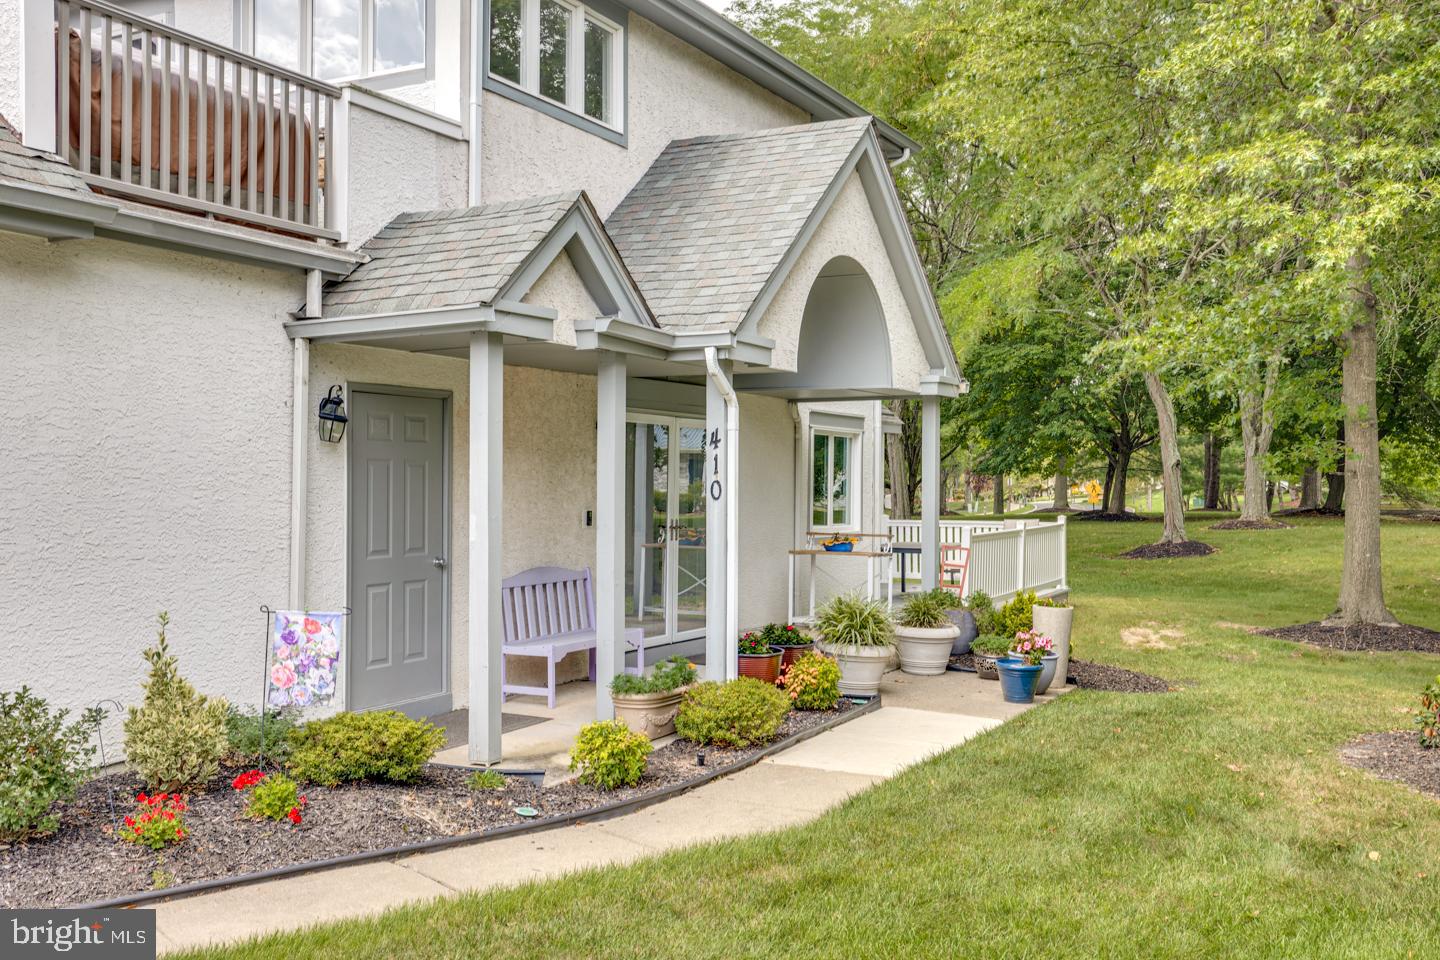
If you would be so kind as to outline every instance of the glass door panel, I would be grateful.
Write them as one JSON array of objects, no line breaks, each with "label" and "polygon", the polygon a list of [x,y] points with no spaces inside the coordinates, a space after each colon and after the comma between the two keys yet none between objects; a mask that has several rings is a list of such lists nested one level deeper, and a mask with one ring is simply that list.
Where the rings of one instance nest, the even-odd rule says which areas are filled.
[{"label": "glass door panel", "polygon": [[706,503],[704,473],[706,457],[705,428],[703,424],[679,421],[674,432],[678,448],[675,453],[676,473],[675,483],[676,503],[673,518],[676,555],[675,612],[674,635],[679,640],[703,632],[705,621],[706,587]]},{"label": "glass door panel", "polygon": [[643,627],[646,637],[664,637],[670,632],[667,613],[669,532],[668,519],[671,485],[671,430],[668,425],[655,423],[629,423],[626,430],[626,625]]}]

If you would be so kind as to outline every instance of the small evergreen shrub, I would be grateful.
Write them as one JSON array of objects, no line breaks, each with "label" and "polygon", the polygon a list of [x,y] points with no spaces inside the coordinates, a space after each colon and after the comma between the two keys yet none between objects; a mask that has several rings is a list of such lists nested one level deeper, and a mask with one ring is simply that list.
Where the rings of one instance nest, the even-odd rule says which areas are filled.
[{"label": "small evergreen shrub", "polygon": [[66,724],[69,710],[51,711],[47,701],[22,686],[18,692],[0,692],[0,842],[12,842],[53,832],[59,820],[51,811],[54,803],[70,799],[89,775],[94,749],[89,743],[92,731],[103,715],[97,708],[86,711],[78,721]]},{"label": "small evergreen shrub", "polygon": [[1032,591],[1024,591],[1018,593],[996,612],[995,626],[994,632],[998,634],[1013,637],[1019,632],[1033,630],[1033,608],[1036,602],[1036,594]]},{"label": "small evergreen shrub", "polygon": [[977,637],[972,643],[971,649],[974,654],[990,657],[1004,656],[1011,648],[1014,641],[1013,636],[1008,636],[991,634]]},{"label": "small evergreen shrub", "polygon": [[965,599],[965,608],[970,610],[975,620],[978,635],[994,634],[999,632],[996,628],[996,621],[997,615],[992,599],[986,592],[976,590]]},{"label": "small evergreen shrub", "polygon": [[296,779],[333,787],[342,782],[372,780],[408,784],[419,779],[429,758],[444,746],[445,735],[442,729],[426,721],[412,720],[395,710],[363,713],[342,713],[326,719],[306,723],[291,734],[288,769]]},{"label": "small evergreen shrub", "polygon": [[638,784],[645,771],[648,757],[653,748],[647,736],[633,731],[621,720],[595,721],[581,728],[570,758],[570,770],[580,770],[579,781],[606,790]]},{"label": "small evergreen shrub", "polygon": [[466,780],[467,786],[474,790],[503,790],[506,786],[506,777],[497,771],[486,769],[474,771]]},{"label": "small evergreen shrub", "polygon": [[168,615],[163,612],[158,615],[157,644],[142,653],[151,668],[144,684],[144,706],[130,708],[123,727],[127,760],[150,787],[167,793],[202,787],[215,776],[229,746],[226,730],[227,701],[205,697],[179,675],[175,656],[169,654],[166,634]]},{"label": "small evergreen shrub", "polygon": [[867,600],[857,593],[849,593],[834,597],[822,606],[817,613],[814,626],[827,644],[843,646],[889,646],[893,638],[893,626],[884,602],[880,600]]},{"label": "small evergreen shrub", "polygon": [[1425,687],[1420,696],[1421,708],[1416,720],[1420,730],[1420,745],[1425,748],[1440,748],[1440,674],[1433,681]]},{"label": "small evergreen shrub", "polygon": [[796,710],[827,710],[834,707],[840,696],[839,685],[841,674],[837,662],[832,658],[812,650],[802,655],[784,669],[780,682]]},{"label": "small evergreen shrub", "polygon": [[948,613],[948,602],[937,594],[946,591],[931,591],[916,594],[909,599],[896,617],[896,622],[903,627],[918,629],[936,629],[952,625]]},{"label": "small evergreen shrub", "polygon": [[754,678],[741,677],[724,683],[706,682],[691,689],[682,702],[676,721],[676,731],[681,737],[697,743],[744,747],[773,738],[790,709],[790,699],[785,692],[773,685]]},{"label": "small evergreen shrub", "polygon": [[188,835],[184,825],[184,817],[188,808],[183,796],[177,794],[161,793],[150,797],[142,792],[136,796],[137,808],[134,813],[125,817],[119,835],[122,840],[152,849],[157,851],[181,841]]},{"label": "small evergreen shrub", "polygon": [[257,711],[243,710],[232,705],[229,709],[226,720],[227,749],[225,759],[226,763],[233,766],[247,765],[256,762],[261,755],[282,764],[288,757],[290,749],[290,736],[300,725],[298,713],[285,710],[266,710],[264,718],[262,752],[260,715]]},{"label": "small evergreen shrub", "polygon": [[301,813],[308,799],[299,793],[298,785],[294,780],[282,773],[277,772],[262,776],[249,787],[250,794],[246,808],[246,815],[253,818],[263,818],[277,821],[287,819],[296,824],[301,822]]},{"label": "small evergreen shrub", "polygon": [[618,695],[637,695],[672,691],[693,682],[696,678],[696,668],[682,656],[676,655],[654,667],[649,675],[619,674],[611,681],[611,693]]}]

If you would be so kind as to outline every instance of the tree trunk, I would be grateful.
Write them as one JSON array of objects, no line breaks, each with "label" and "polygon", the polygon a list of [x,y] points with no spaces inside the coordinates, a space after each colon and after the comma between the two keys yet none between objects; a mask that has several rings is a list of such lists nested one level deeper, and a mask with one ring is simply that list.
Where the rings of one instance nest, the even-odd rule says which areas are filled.
[{"label": "tree trunk", "polygon": [[1349,502],[1345,511],[1342,574],[1339,604],[1330,621],[1345,624],[1393,624],[1396,620],[1385,605],[1381,570],[1379,437],[1377,413],[1377,317],[1376,300],[1368,278],[1369,256],[1356,252],[1347,263],[1355,314],[1350,329],[1343,335],[1346,349],[1342,365],[1342,405],[1345,415],[1346,455],[1344,473]]},{"label": "tree trunk", "polygon": [[993,513],[1003,516],[1005,509],[1004,478],[1004,474],[998,474],[993,477]]},{"label": "tree trunk", "polygon": [[910,519],[915,516],[913,486],[910,482],[909,465],[906,454],[904,437],[900,434],[891,434],[886,437],[887,464],[892,498],[891,516],[896,519]]},{"label": "tree trunk", "polygon": [[1069,511],[1070,507],[1068,494],[1069,478],[1067,474],[1068,458],[1062,455],[1058,459],[1054,481],[1054,491],[1052,503],[1052,509],[1056,511]]},{"label": "tree trunk", "polygon": [[1099,506],[1102,512],[1108,511],[1111,501],[1114,477],[1116,470],[1117,457],[1114,444],[1112,439],[1112,447],[1107,456],[1107,464],[1105,477],[1102,487],[1102,498]]},{"label": "tree trunk", "polygon": [[1113,476],[1110,483],[1110,491],[1105,504],[1106,512],[1123,515],[1127,509],[1126,499],[1128,470],[1132,454],[1129,449],[1123,448],[1117,451],[1116,458],[1113,467]]},{"label": "tree trunk", "polygon": [[1204,437],[1204,481],[1203,486],[1204,510],[1218,510],[1220,506],[1220,455],[1224,442],[1211,431]]},{"label": "tree trunk", "polygon": [[1300,499],[1297,508],[1302,511],[1312,511],[1318,509],[1320,502],[1320,478],[1318,465],[1311,465],[1306,468],[1301,481]]},{"label": "tree trunk", "polygon": [[1145,381],[1147,390],[1156,409],[1160,438],[1161,475],[1163,491],[1164,527],[1160,543],[1181,543],[1187,540],[1184,525],[1181,462],[1178,438],[1178,427],[1170,394],[1156,373],[1145,372]]},{"label": "tree trunk", "polygon": [[1279,363],[1273,357],[1267,366],[1263,389],[1249,389],[1242,392],[1240,398],[1240,415],[1244,461],[1244,496],[1240,519],[1252,521],[1264,521],[1269,519],[1270,506],[1266,488],[1265,463],[1273,434],[1274,420],[1270,407],[1279,372]]},{"label": "tree trunk", "polygon": [[1326,500],[1322,507],[1322,512],[1337,514],[1342,513],[1344,509],[1345,487],[1345,472],[1347,457],[1345,424],[1343,420],[1338,427],[1338,439],[1340,448],[1338,469],[1326,476],[1327,483]]}]

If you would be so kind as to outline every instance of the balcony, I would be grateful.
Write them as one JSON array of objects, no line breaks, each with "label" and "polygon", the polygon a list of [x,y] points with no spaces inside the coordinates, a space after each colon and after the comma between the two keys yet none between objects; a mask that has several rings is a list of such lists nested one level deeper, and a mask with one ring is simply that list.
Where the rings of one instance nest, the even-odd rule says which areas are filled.
[{"label": "balcony", "polygon": [[[53,0],[26,0],[27,80],[36,81],[30,64],[48,60],[55,74],[48,105],[53,112],[56,149],[97,192],[286,234],[322,240],[339,240],[335,204],[327,204],[327,132],[334,129],[339,88],[180,31],[99,0],[59,0],[53,3],[48,56],[38,56],[35,47],[45,42],[43,11]],[[27,98],[27,111],[46,105],[43,88],[36,99]]]}]

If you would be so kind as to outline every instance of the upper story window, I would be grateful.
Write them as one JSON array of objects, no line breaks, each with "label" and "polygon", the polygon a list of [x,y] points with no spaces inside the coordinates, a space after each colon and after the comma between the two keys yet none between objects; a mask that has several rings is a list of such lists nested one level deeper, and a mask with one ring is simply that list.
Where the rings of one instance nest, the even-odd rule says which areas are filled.
[{"label": "upper story window", "polygon": [[491,0],[489,68],[490,76],[574,114],[584,117],[617,131],[622,127],[623,28],[613,19],[588,6],[566,0]]},{"label": "upper story window", "polygon": [[398,83],[422,79],[434,60],[430,0],[243,0],[250,51],[257,57],[327,81],[366,77],[384,77]]},{"label": "upper story window", "polygon": [[857,522],[852,479],[856,474],[855,454],[859,438],[857,434],[815,430],[812,434],[812,487],[811,492],[812,510],[811,529],[838,529],[853,528]]}]

